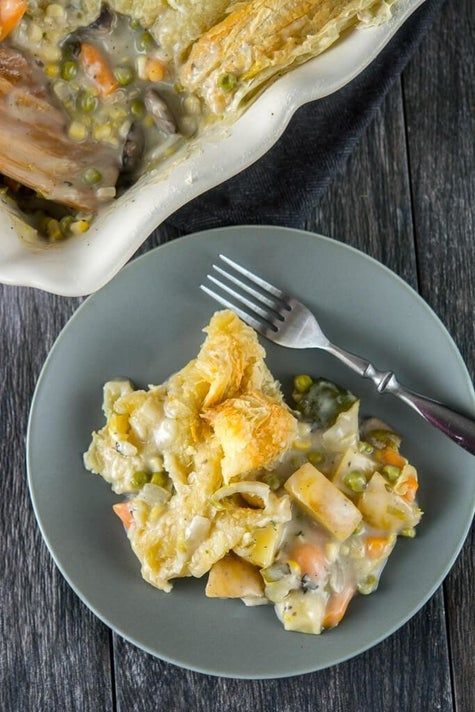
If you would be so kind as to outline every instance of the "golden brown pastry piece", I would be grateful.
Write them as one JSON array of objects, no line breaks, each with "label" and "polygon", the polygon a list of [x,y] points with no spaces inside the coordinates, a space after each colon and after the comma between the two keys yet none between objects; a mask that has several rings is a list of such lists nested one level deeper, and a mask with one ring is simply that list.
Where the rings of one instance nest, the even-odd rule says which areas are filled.
[{"label": "golden brown pastry piece", "polygon": [[[104,477],[118,493],[133,493],[134,497],[126,502],[131,514],[128,532],[129,541],[141,563],[143,578],[165,591],[171,590],[171,579],[184,576],[202,576],[219,560],[242,542],[244,536],[273,522],[274,527],[291,519],[290,502],[287,495],[276,495],[265,483],[249,480],[259,468],[269,467],[291,447],[297,434],[297,421],[284,403],[279,387],[264,362],[265,353],[254,331],[229,310],[215,313],[206,329],[207,336],[197,357],[159,387],[152,387],[147,391],[133,391],[128,382],[111,382],[106,388],[105,411],[108,422],[94,437],[85,458],[86,467]],[[150,482],[142,486],[135,481],[136,474],[158,469],[161,462],[174,487],[166,491]],[[255,493],[257,487],[257,505],[250,506],[240,493]]]},{"label": "golden brown pastry piece", "polygon": [[255,94],[272,76],[319,54],[338,39],[342,31],[357,22],[361,14],[381,6],[381,0],[252,0],[235,4],[235,9],[224,19],[199,38],[192,47],[188,58],[180,72],[180,81],[186,89],[199,93],[213,113],[221,113],[227,106],[235,110],[245,98]]},{"label": "golden brown pastry piece", "polygon": [[204,416],[211,424],[224,452],[222,465],[223,480],[228,481],[240,474],[255,470],[271,464],[286,450],[297,435],[296,422],[289,410],[279,403],[258,391],[252,391],[235,398],[230,398],[216,407],[205,412]]}]

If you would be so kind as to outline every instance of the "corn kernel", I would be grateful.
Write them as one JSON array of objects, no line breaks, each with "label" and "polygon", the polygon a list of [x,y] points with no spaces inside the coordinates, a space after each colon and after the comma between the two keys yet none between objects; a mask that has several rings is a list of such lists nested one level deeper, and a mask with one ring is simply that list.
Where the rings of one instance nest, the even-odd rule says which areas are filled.
[{"label": "corn kernel", "polygon": [[78,235],[85,233],[90,227],[90,221],[82,219],[71,223],[70,230],[73,234]]},{"label": "corn kernel", "polygon": [[65,10],[60,4],[56,3],[51,3],[53,4],[48,5],[46,9],[46,15],[51,18],[59,22],[63,22],[66,16]]},{"label": "corn kernel", "polygon": [[149,81],[153,82],[157,82],[161,81],[164,77],[166,68],[164,64],[159,60],[154,58],[148,58],[146,65],[146,77]]},{"label": "corn kernel", "polygon": [[127,113],[124,108],[123,108],[119,106],[115,106],[111,108],[109,113],[112,120],[116,120],[123,119],[127,116]]},{"label": "corn kernel", "polygon": [[110,125],[100,125],[95,127],[94,132],[94,138],[99,141],[105,140],[111,137],[111,133],[112,133]]},{"label": "corn kernel", "polygon": [[148,115],[144,118],[143,123],[146,128],[153,128],[153,127],[155,124],[153,117],[150,115]]},{"label": "corn kernel", "polygon": [[70,125],[68,130],[68,134],[71,139],[76,141],[80,141],[84,140],[87,136],[87,129],[85,125],[77,121],[73,121]]},{"label": "corn kernel", "polygon": [[61,58],[61,51],[58,46],[50,45],[46,45],[40,48],[41,57],[46,63],[53,62],[58,62]]},{"label": "corn kernel", "polygon": [[309,449],[310,448],[312,443],[310,439],[300,439],[293,442],[293,448],[304,451]]},{"label": "corn kernel", "polygon": [[52,63],[46,65],[44,70],[46,75],[47,76],[51,78],[55,78],[59,76],[59,65]]}]

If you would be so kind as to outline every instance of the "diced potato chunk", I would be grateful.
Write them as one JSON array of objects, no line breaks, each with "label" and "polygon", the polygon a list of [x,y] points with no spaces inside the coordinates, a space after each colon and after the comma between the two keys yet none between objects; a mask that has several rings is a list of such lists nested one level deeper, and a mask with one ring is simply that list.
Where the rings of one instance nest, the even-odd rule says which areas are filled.
[{"label": "diced potato chunk", "polygon": [[331,532],[336,539],[343,542],[352,534],[362,518],[361,512],[355,506],[339,489],[311,464],[307,463],[297,470],[285,483],[285,489],[314,519]]},{"label": "diced potato chunk", "polygon": [[345,452],[331,481],[343,492],[350,497],[354,497],[355,493],[346,485],[344,479],[346,475],[353,471],[358,471],[368,475],[376,470],[376,465],[372,459],[355,448],[351,447]]},{"label": "diced potato chunk", "polygon": [[264,588],[263,581],[257,568],[248,562],[243,560],[236,555],[232,553],[226,556],[215,563],[210,570],[205,593],[207,597],[228,598],[233,598],[254,597],[259,598],[264,596]]},{"label": "diced potato chunk", "polygon": [[323,442],[326,448],[332,452],[343,452],[350,447],[356,447],[359,439],[359,423],[358,419],[359,411],[359,401],[356,401],[349,409],[340,413],[337,418],[333,426],[332,426],[323,433]]},{"label": "diced potato chunk", "polygon": [[247,545],[242,545],[234,549],[235,553],[257,567],[262,568],[268,567],[274,559],[277,547],[281,536],[282,528],[282,524],[275,524],[271,523],[263,527],[257,528],[252,532],[252,541]]},{"label": "diced potato chunk", "polygon": [[383,476],[375,471],[358,503],[359,508],[364,518],[370,525],[388,532],[397,533],[403,529],[416,526],[421,519],[421,512],[416,506],[394,492]]},{"label": "diced potato chunk", "polygon": [[301,591],[291,591],[282,602],[278,603],[275,607],[277,614],[284,626],[285,630],[314,634],[319,634],[322,630],[326,606],[328,598],[328,594],[322,591],[320,595],[308,595]]}]

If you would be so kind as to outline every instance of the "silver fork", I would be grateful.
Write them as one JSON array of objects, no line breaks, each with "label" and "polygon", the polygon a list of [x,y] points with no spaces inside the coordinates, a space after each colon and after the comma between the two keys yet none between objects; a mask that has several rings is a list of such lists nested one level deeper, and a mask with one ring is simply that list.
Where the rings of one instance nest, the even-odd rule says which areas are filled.
[{"label": "silver fork", "polygon": [[[359,375],[372,381],[380,393],[391,393],[411,407],[428,422],[443,432],[450,438],[470,453],[475,454],[475,420],[454,411],[437,401],[427,398],[400,385],[392,372],[378,370],[370,362],[331,343],[322,331],[315,317],[304,304],[222,254],[218,256],[221,261],[231,267],[233,271],[226,270],[223,266],[213,265],[214,272],[225,278],[226,282],[212,274],[206,275],[209,280],[248,309],[249,313],[206,285],[200,285],[201,289],[223,306],[232,310],[260,334],[275,343],[285,347],[301,349],[310,348],[318,348],[332,354]],[[245,281],[238,276],[243,275]]]}]

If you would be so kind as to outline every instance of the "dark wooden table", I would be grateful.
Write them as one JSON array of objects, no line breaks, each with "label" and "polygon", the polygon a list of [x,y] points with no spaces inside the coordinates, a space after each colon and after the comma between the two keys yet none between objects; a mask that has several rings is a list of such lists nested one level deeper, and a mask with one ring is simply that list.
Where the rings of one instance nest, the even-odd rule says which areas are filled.
[{"label": "dark wooden table", "polygon": [[[61,298],[33,290],[3,287],[0,300],[0,481],[0,711],[11,712],[114,710],[220,712],[296,711],[355,712],[430,712],[434,710],[468,712],[475,711],[473,651],[473,560],[469,540],[445,583],[417,615],[388,640],[351,661],[322,672],[285,680],[248,682],[219,679],[188,672],[155,659],[120,638],[98,621],[71,591],[54,566],[36,526],[26,486],[24,442],[30,400],[42,364],[58,333],[82,300]],[[474,336],[475,240],[475,171],[474,150],[475,66],[472,42],[475,35],[474,0],[451,0],[392,91],[352,157],[302,227],[330,235],[369,253],[397,272],[421,293],[451,331],[473,375],[475,367]],[[178,236],[174,229],[162,227],[148,240],[143,250]]]}]

